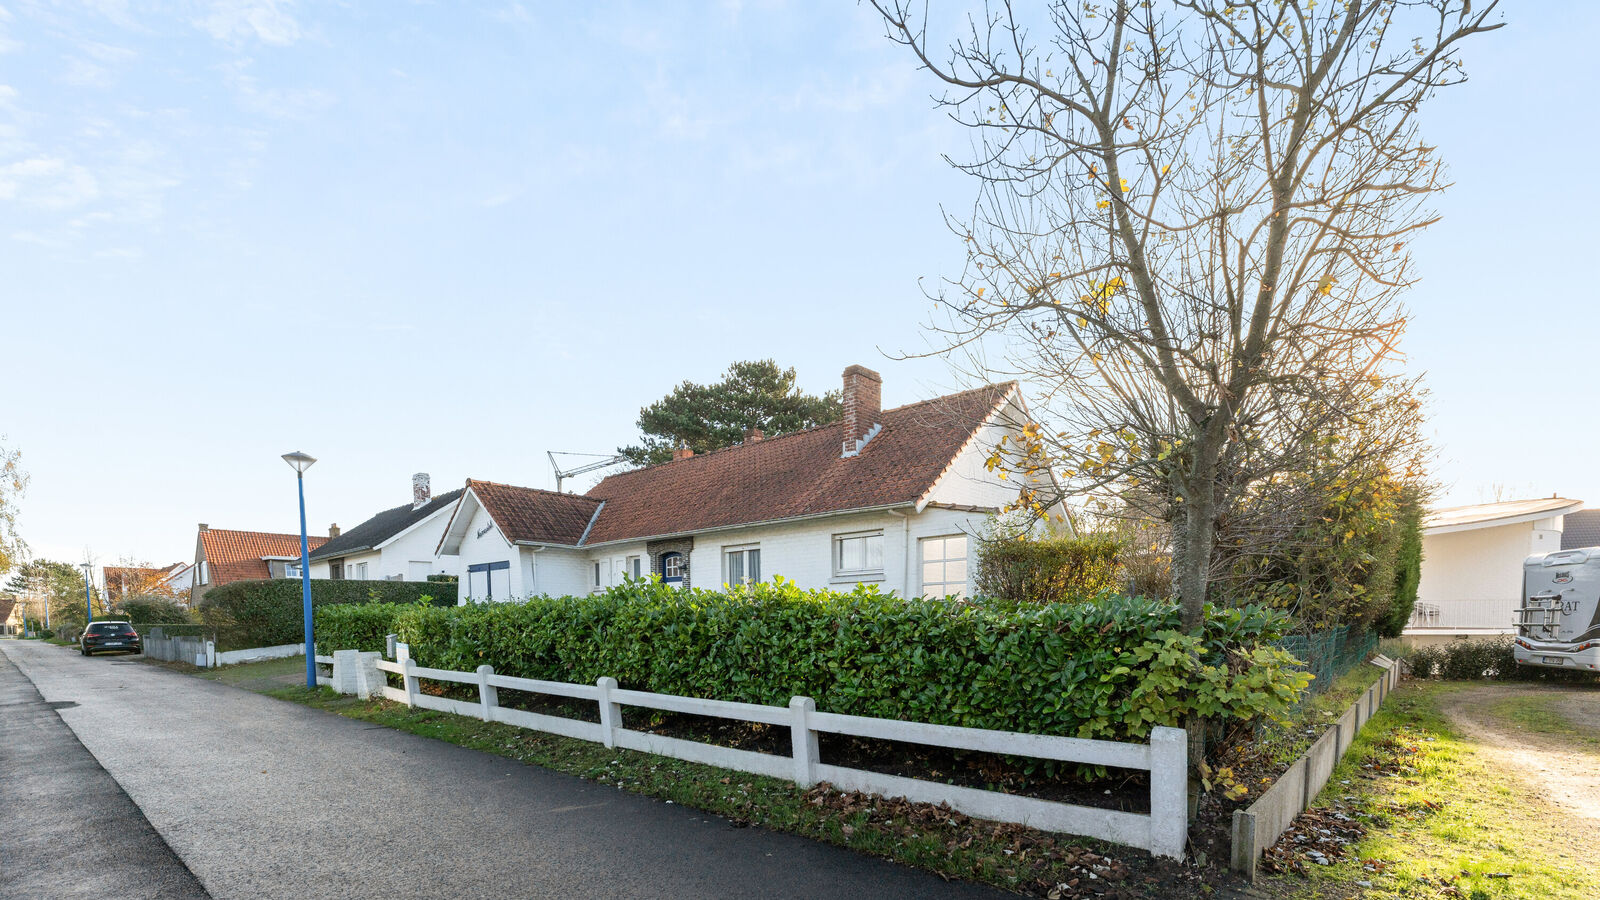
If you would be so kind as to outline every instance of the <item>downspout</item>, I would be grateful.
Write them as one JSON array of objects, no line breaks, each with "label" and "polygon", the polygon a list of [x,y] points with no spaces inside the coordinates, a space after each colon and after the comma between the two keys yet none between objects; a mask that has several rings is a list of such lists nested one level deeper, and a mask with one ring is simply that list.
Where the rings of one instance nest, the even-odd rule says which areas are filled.
[{"label": "downspout", "polygon": [[885,511],[902,519],[903,549],[903,563],[902,586],[903,596],[909,597],[910,542],[909,527],[910,514],[891,509]]}]

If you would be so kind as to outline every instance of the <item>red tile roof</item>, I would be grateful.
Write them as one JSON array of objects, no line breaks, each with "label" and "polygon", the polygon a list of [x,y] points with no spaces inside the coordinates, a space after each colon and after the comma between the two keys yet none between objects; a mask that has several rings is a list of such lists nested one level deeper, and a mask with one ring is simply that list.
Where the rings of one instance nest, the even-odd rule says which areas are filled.
[{"label": "red tile roof", "polygon": [[467,486],[483,505],[506,538],[514,542],[550,543],[572,545],[578,544],[588,529],[600,502],[584,496],[468,479]]},{"label": "red tile roof", "polygon": [[[216,585],[251,579],[264,579],[271,576],[265,557],[300,557],[300,536],[296,534],[284,534],[214,529],[199,532],[205,560],[208,564],[209,584]],[[329,539],[322,536],[310,536],[307,545],[314,551]]]},{"label": "red tile roof", "polygon": [[983,424],[993,421],[1002,402],[1017,385],[1011,381],[881,412],[881,429],[855,458],[842,458],[843,423],[824,426],[606,477],[584,496],[469,479],[467,484],[509,541],[581,545],[661,536],[806,516],[918,503],[929,491]]},{"label": "red tile roof", "polygon": [[586,494],[606,503],[585,544],[594,544],[851,510],[917,503],[933,486],[980,426],[992,420],[1001,403],[1015,387],[1015,382],[984,387],[885,411],[880,416],[882,427],[856,458],[841,458],[844,424],[837,423],[610,476]]}]

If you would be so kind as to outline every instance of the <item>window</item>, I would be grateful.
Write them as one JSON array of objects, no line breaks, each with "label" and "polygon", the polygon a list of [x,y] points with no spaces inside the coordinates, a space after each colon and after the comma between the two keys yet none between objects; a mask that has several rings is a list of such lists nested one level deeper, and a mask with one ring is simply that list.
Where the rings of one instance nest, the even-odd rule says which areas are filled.
[{"label": "window", "polygon": [[875,532],[835,535],[833,539],[833,572],[836,577],[871,575],[882,575],[884,568],[884,541],[882,531]]},{"label": "window", "polygon": [[364,562],[355,565],[355,580],[368,580],[368,563]]},{"label": "window", "polygon": [[662,581],[668,583],[682,583],[687,569],[683,554],[678,552],[663,553],[660,559]]},{"label": "window", "polygon": [[509,580],[509,561],[468,565],[468,585],[467,598],[477,600],[510,599]]},{"label": "window", "polygon": [[344,577],[344,567],[342,559],[336,559],[329,562],[329,576],[330,580],[342,580]]},{"label": "window", "polygon": [[301,567],[299,563],[284,563],[284,577],[289,578],[301,578]]},{"label": "window", "polygon": [[922,560],[922,595],[938,597],[950,596],[965,597],[967,582],[967,538],[964,534],[924,539],[920,541]]},{"label": "window", "polygon": [[601,564],[598,560],[593,563],[593,575],[592,586],[596,588],[601,587]]},{"label": "window", "polygon": [[643,577],[642,566],[642,557],[638,556],[632,556],[626,558],[625,565],[625,572],[634,579],[638,579]]},{"label": "window", "polygon": [[758,547],[727,548],[724,553],[724,581],[727,585],[734,586],[754,584],[761,581],[760,562],[760,551]]}]

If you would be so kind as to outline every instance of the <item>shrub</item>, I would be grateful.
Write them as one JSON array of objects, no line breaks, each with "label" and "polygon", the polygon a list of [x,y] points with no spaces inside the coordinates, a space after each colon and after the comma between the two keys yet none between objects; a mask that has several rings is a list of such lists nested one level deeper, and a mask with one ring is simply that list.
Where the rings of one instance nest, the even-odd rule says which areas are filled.
[{"label": "shrub", "polygon": [[1433,677],[1451,680],[1469,680],[1591,682],[1596,680],[1596,673],[1539,666],[1522,666],[1515,662],[1513,638],[1503,637],[1490,640],[1458,640],[1447,643],[1415,648],[1407,657],[1413,675],[1419,677]]},{"label": "shrub", "polygon": [[[217,630],[219,648],[240,649],[295,643],[303,640],[302,584],[300,579],[273,579],[235,582],[213,588],[200,600],[201,621]],[[447,602],[453,605],[456,601],[454,589],[426,582],[319,580],[310,581],[313,607],[340,604],[384,602],[392,603]]]},{"label": "shrub", "polygon": [[1079,538],[1057,537],[1009,537],[989,536],[980,541],[976,588],[980,595],[1023,601],[1047,603],[1082,601],[1119,588],[1122,579],[1121,544],[1113,539],[1099,537]]},{"label": "shrub", "polygon": [[124,598],[119,604],[119,610],[132,623],[136,625],[159,623],[179,623],[191,621],[191,614],[187,607],[172,598],[150,595],[137,595]]},{"label": "shrub", "polygon": [[1168,602],[1117,597],[1070,604],[904,599],[863,586],[850,593],[805,591],[781,580],[727,593],[673,589],[652,581],[636,581],[600,594],[442,608],[408,607],[395,616],[394,629],[421,665],[467,671],[487,662],[504,674],[582,684],[610,675],[629,689],[784,706],[794,694],[810,696],[826,711],[953,725],[1110,739],[1143,738],[1154,725],[1180,726],[1190,714],[1241,721],[1279,714],[1293,704],[1309,680],[1287,654],[1268,645],[1282,633],[1282,615],[1258,609],[1215,610],[1203,636],[1182,634],[1177,606]]},{"label": "shrub", "polygon": [[385,651],[387,635],[394,632],[396,618],[403,611],[410,608],[415,604],[386,603],[338,604],[314,608],[315,641],[319,653],[330,654],[335,650]]}]

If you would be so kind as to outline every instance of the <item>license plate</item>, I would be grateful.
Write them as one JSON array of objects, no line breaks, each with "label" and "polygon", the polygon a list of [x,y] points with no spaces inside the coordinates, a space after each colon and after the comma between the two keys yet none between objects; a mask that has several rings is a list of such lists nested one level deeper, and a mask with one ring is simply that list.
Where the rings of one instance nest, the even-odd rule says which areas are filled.
[{"label": "license plate", "polygon": [[105,643],[105,646],[123,646],[123,642],[119,641],[109,641]]},{"label": "license plate", "polygon": [[1562,665],[1565,661],[1563,657],[1549,656],[1544,656],[1542,659],[1544,664],[1549,665]]}]

